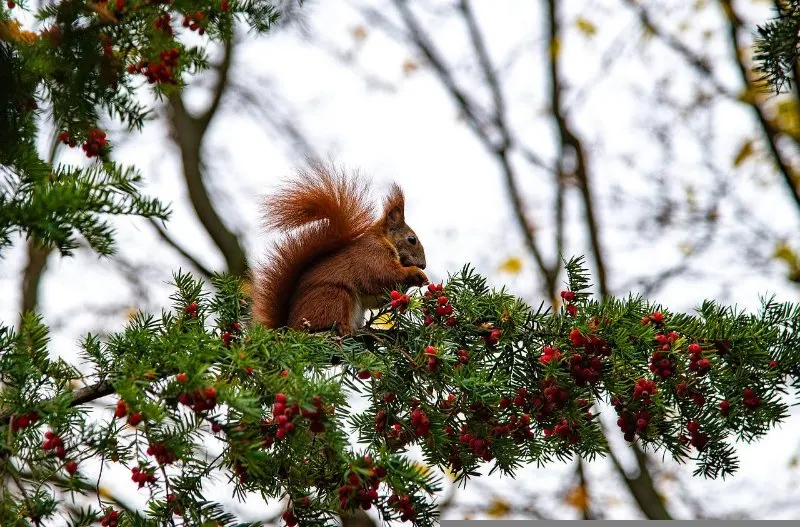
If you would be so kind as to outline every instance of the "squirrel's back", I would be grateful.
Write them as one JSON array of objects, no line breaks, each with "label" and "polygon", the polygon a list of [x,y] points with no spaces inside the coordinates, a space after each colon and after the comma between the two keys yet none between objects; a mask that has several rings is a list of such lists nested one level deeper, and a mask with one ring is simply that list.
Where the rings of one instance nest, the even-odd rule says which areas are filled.
[{"label": "squirrel's back", "polygon": [[372,209],[369,205],[366,185],[357,177],[320,163],[311,163],[307,169],[298,170],[295,180],[288,183],[276,193],[268,197],[264,207],[265,217],[263,225],[284,235],[272,248],[266,264],[255,271],[253,293],[253,312],[255,320],[270,328],[278,328],[286,325],[294,293],[302,276],[321,259],[347,245],[367,232],[374,221]]}]

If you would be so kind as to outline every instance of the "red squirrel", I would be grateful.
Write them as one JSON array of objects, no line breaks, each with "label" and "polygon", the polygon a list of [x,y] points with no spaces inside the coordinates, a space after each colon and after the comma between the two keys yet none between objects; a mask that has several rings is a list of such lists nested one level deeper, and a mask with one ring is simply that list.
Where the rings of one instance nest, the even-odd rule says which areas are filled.
[{"label": "red squirrel", "polygon": [[273,246],[267,263],[254,272],[253,303],[254,320],[270,328],[290,327],[314,332],[334,329],[339,336],[350,335],[363,324],[365,309],[376,306],[376,297],[395,286],[423,286],[428,280],[423,270],[426,265],[424,249],[415,233],[405,222],[403,193],[398,185],[394,184],[385,200],[382,215],[377,219],[367,197],[368,187],[358,177],[319,163],[312,163],[308,168],[299,170],[297,179],[288,183],[265,201],[265,228],[283,232],[283,238]]}]

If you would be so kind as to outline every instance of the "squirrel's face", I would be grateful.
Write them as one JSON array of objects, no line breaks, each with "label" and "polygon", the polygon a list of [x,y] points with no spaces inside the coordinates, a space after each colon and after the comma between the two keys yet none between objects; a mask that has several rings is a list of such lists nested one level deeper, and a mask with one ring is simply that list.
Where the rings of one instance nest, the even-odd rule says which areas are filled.
[{"label": "squirrel's face", "polygon": [[394,186],[387,200],[384,214],[383,225],[385,233],[396,249],[401,263],[404,267],[416,266],[423,270],[426,266],[426,261],[424,249],[415,232],[406,224],[404,216],[404,199],[399,187]]}]

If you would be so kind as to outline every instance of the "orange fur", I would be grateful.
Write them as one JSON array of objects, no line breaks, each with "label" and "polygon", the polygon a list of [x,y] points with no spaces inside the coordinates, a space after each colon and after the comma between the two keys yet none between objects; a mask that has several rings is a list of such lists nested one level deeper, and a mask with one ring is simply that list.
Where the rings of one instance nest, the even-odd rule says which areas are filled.
[{"label": "orange fur", "polygon": [[285,233],[283,239],[274,246],[267,265],[256,270],[253,295],[255,320],[271,328],[287,326],[297,329],[305,328],[315,331],[334,329],[340,334],[350,334],[362,313],[363,298],[378,295],[394,285],[421,285],[428,280],[421,269],[425,266],[424,249],[404,220],[404,197],[397,184],[393,187],[385,203],[383,215],[376,220],[367,199],[367,188],[358,178],[319,164],[312,164],[310,169],[299,171],[300,178],[288,184],[269,200],[266,206],[265,226]]}]

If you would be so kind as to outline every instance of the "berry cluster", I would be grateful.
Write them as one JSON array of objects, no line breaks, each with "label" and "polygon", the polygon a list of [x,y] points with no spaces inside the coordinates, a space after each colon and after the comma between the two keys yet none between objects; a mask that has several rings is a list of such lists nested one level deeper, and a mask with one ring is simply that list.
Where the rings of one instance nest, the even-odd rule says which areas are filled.
[{"label": "berry cluster", "polygon": [[480,326],[484,329],[490,331],[487,333],[482,335],[482,337],[488,348],[492,348],[497,345],[501,337],[502,333],[500,329],[494,328],[492,324],[483,324]]},{"label": "berry cluster", "polygon": [[156,458],[157,462],[162,465],[167,465],[175,462],[177,458],[174,453],[162,444],[158,443],[155,443],[148,445],[147,454]]},{"label": "berry cluster", "polygon": [[216,389],[213,387],[207,387],[202,390],[198,389],[190,394],[185,392],[180,394],[178,398],[179,403],[189,407],[197,413],[199,413],[210,410],[216,407],[217,403],[216,399],[217,395]]},{"label": "berry cluster", "polygon": [[682,398],[691,397],[696,406],[701,407],[704,405],[706,399],[704,395],[694,387],[690,387],[688,382],[684,381],[680,381],[676,386],[676,395]]},{"label": "berry cluster", "polygon": [[134,65],[128,66],[128,72],[132,74],[137,73],[144,74],[149,84],[160,83],[177,84],[174,74],[174,70],[177,65],[180,54],[180,50],[176,48],[172,48],[161,52],[160,57],[160,62],[141,61]]},{"label": "berry cluster", "polygon": [[675,366],[670,357],[666,352],[656,351],[650,359],[650,365],[648,369],[663,380],[673,376],[675,370]]},{"label": "berry cluster", "polygon": [[143,420],[143,416],[139,411],[128,414],[129,411],[127,405],[123,400],[118,400],[115,411],[115,417],[120,419],[128,415],[128,419],[127,421],[129,425],[134,427],[138,425]]},{"label": "berry cluster", "polygon": [[431,346],[426,346],[424,353],[427,358],[427,368],[430,372],[434,372],[441,360],[437,357],[438,351],[435,347]]},{"label": "berry cluster", "polygon": [[[570,341],[575,348],[574,353],[570,358],[570,373],[578,386],[594,385],[600,380],[603,366],[602,357],[607,357],[611,355],[611,349],[608,345],[606,340],[593,334],[586,336],[581,333],[576,327],[569,334]],[[577,348],[583,348],[582,354]]]},{"label": "berry cluster", "polygon": [[223,332],[221,337],[223,344],[226,348],[230,346],[231,342],[237,339],[242,329],[241,325],[238,321],[234,321],[227,326]]},{"label": "berry cluster", "polygon": [[465,365],[469,363],[469,353],[464,349],[459,349],[457,353],[457,361],[454,365],[454,368],[458,368],[462,365]]},{"label": "berry cluster", "polygon": [[151,484],[156,482],[156,478],[154,474],[154,470],[150,469],[142,469],[139,467],[134,467],[131,472],[132,472],[131,480],[138,484],[139,488],[143,488],[147,484]]},{"label": "berry cluster", "polygon": [[86,154],[88,158],[100,156],[105,150],[107,146],[106,134],[104,131],[95,128],[89,131],[87,140],[82,146],[82,148]]},{"label": "berry cluster", "polygon": [[63,443],[63,440],[58,436],[51,430],[48,430],[44,435],[45,439],[46,439],[43,443],[42,447],[45,451],[49,451],[53,450],[57,458],[64,459],[66,456],[66,450]]},{"label": "berry cluster", "polygon": [[156,29],[160,30],[170,37],[174,35],[173,29],[171,25],[171,18],[169,13],[164,13],[157,17],[154,22],[152,26]]},{"label": "berry cluster", "polygon": [[12,416],[10,423],[12,431],[16,431],[24,429],[31,425],[36,423],[40,419],[38,412],[29,412],[29,413],[17,416]]},{"label": "berry cluster", "polygon": [[418,436],[422,437],[427,436],[430,432],[430,421],[421,408],[415,408],[411,413],[410,417],[410,421],[412,425],[416,427],[415,431]]},{"label": "berry cluster", "polygon": [[687,430],[691,437],[688,442],[693,446],[700,452],[704,450],[708,442],[708,435],[699,431],[701,425],[696,421],[690,421],[687,425]]},{"label": "berry cluster", "polygon": [[641,378],[637,380],[637,381],[634,387],[633,397],[635,400],[639,400],[645,405],[650,405],[652,401],[651,401],[650,397],[658,392],[654,381]]},{"label": "berry cluster", "polygon": [[58,140],[63,143],[71,147],[75,147],[77,145],[77,141],[72,137],[68,131],[63,131],[58,134]]},{"label": "berry cluster", "polygon": [[491,448],[491,443],[486,439],[478,435],[473,435],[468,432],[468,428],[465,424],[462,428],[462,433],[459,437],[459,441],[467,445],[473,454],[488,462],[495,458],[494,457]]},{"label": "berry cluster", "polygon": [[545,437],[557,436],[563,439],[568,440],[570,444],[575,444],[581,439],[577,431],[579,427],[579,423],[571,423],[565,418],[552,428],[545,428],[543,431]]},{"label": "berry cluster", "polygon": [[394,492],[389,498],[387,502],[388,505],[395,510],[400,512],[401,514],[400,518],[403,522],[415,519],[416,517],[416,512],[409,496],[403,494],[399,495]]},{"label": "berry cluster", "polygon": [[295,514],[293,509],[286,509],[281,515],[283,519],[287,526],[292,527],[296,526],[299,522],[299,521]]},{"label": "berry cluster", "polygon": [[696,343],[693,343],[688,346],[688,351],[690,354],[690,358],[689,371],[695,371],[698,376],[703,376],[709,371],[711,364],[709,360],[702,357],[702,349],[700,345]]},{"label": "berry cluster", "polygon": [[625,408],[621,403],[615,406],[618,416],[617,424],[623,433],[625,441],[634,442],[636,434],[644,435],[650,422],[652,415],[649,411],[642,409],[635,411]]},{"label": "berry cluster", "polygon": [[664,317],[661,312],[655,312],[642,318],[642,324],[646,325],[652,322],[657,325],[663,324]]},{"label": "berry cluster", "polygon": [[543,354],[539,357],[539,362],[543,364],[549,364],[552,360],[558,361],[562,358],[562,354],[561,354],[559,349],[557,348],[546,346],[543,350]]},{"label": "berry cluster", "polygon": [[578,309],[574,302],[576,296],[573,291],[561,291],[560,295],[563,300],[567,303],[566,308],[567,314],[572,317],[574,317],[577,315]]},{"label": "berry cluster", "polygon": [[753,389],[747,388],[743,390],[743,404],[749,409],[754,409],[758,408],[761,404],[761,399],[756,393]]},{"label": "berry cluster", "polygon": [[198,314],[198,304],[195,302],[193,302],[184,307],[184,314],[189,318],[196,318]]},{"label": "berry cluster", "polygon": [[292,420],[300,411],[297,403],[287,407],[287,397],[282,392],[275,395],[275,402],[273,406],[273,423],[279,425],[274,434],[274,438],[279,441],[285,439],[285,437],[296,428]]},{"label": "berry cluster", "polygon": [[[338,490],[340,505],[342,509],[346,510],[358,507],[368,511],[377,502],[379,497],[378,490],[382,479],[386,478],[387,472],[384,466],[375,466],[371,456],[364,456],[363,462],[359,463],[360,471],[350,470],[346,476],[347,483],[341,486]],[[367,474],[360,474],[365,471]]]},{"label": "berry cluster", "polygon": [[119,513],[111,508],[101,519],[101,527],[117,527],[118,525]]},{"label": "berry cluster", "polygon": [[449,303],[449,299],[444,293],[442,284],[429,284],[428,288],[424,295],[425,303],[422,311],[425,316],[424,323],[427,327],[437,321],[450,327],[455,326],[456,320],[453,314],[453,306]]},{"label": "berry cluster", "polygon": [[325,426],[323,422],[325,415],[325,410],[322,398],[318,395],[315,395],[312,399],[313,411],[302,407],[300,410],[302,417],[309,419],[311,422],[308,429],[313,433],[321,433],[325,431]]},{"label": "berry cluster", "polygon": [[391,301],[391,308],[400,312],[405,312],[409,305],[410,299],[409,295],[401,293],[395,290],[390,293]]},{"label": "berry cluster", "polygon": [[205,18],[205,14],[199,10],[194,13],[186,14],[183,19],[182,26],[190,29],[190,31],[197,31],[199,35],[203,35],[205,33],[205,29],[203,25],[202,25]]}]

